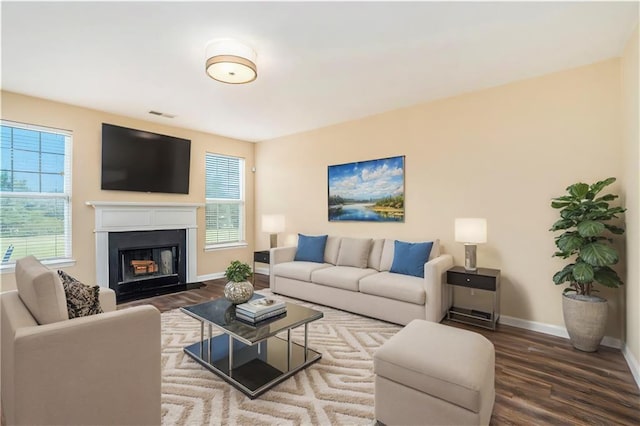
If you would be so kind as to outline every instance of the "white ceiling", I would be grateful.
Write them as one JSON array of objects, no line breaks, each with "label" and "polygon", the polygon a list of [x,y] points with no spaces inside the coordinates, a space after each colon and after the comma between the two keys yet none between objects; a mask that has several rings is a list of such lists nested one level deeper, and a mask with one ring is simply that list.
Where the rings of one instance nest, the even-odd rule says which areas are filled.
[{"label": "white ceiling", "polygon": [[[439,2],[281,2],[195,2],[13,3],[2,1],[2,89],[147,120],[257,142],[416,104],[619,56],[638,21],[638,2],[453,3]],[[258,80],[246,85],[228,85],[211,80],[204,72],[204,51],[208,40],[227,36],[244,41],[257,50]],[[148,115],[149,109],[177,115],[172,119]]]}]

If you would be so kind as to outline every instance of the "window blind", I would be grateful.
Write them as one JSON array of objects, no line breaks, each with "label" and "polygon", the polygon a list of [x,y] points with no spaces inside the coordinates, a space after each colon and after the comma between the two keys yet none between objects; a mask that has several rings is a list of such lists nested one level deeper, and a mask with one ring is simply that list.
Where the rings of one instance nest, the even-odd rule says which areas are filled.
[{"label": "window blind", "polygon": [[66,131],[6,121],[2,120],[0,128],[1,132],[0,147],[0,202],[1,206],[0,223],[0,254],[3,266],[14,264],[16,259],[32,254],[41,260],[67,259],[71,257],[71,210],[70,206],[71,186],[71,133]]},{"label": "window blind", "polygon": [[207,153],[205,158],[206,200],[205,212],[206,232],[205,245],[210,246],[238,243],[244,241],[244,183],[243,179],[244,173],[244,159],[240,158]]}]

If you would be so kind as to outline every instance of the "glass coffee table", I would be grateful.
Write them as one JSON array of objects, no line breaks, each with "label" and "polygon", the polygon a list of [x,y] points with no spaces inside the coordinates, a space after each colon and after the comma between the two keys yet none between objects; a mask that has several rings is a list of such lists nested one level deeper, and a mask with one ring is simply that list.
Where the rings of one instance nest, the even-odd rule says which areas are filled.
[{"label": "glass coffee table", "polygon": [[[200,321],[201,337],[200,342],[185,347],[184,352],[203,366],[219,376],[253,399],[297,372],[320,359],[322,355],[308,347],[308,324],[323,317],[322,312],[292,303],[286,302],[286,314],[253,325],[235,318],[235,306],[222,297],[208,302],[181,308],[182,312]],[[291,341],[291,330],[304,324],[304,345]],[[224,333],[212,337],[212,327],[216,328]],[[275,336],[286,331],[286,339]],[[264,297],[256,294],[251,299]],[[205,324],[208,330],[205,337]]]}]

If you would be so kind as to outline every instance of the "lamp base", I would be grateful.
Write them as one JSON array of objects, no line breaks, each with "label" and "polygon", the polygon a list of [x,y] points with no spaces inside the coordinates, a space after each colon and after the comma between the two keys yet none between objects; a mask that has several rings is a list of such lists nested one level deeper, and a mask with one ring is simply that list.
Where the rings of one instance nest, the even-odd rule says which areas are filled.
[{"label": "lamp base", "polygon": [[476,262],[476,245],[469,244],[465,244],[465,266],[464,266],[466,271],[477,271]]},{"label": "lamp base", "polygon": [[276,248],[277,246],[277,234],[270,234],[270,248]]}]

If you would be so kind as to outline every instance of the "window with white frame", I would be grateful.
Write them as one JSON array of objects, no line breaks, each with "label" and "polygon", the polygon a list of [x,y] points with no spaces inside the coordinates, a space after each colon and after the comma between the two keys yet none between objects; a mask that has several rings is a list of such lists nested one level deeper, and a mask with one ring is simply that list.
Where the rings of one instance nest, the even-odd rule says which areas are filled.
[{"label": "window with white frame", "polygon": [[207,153],[205,161],[206,188],[206,205],[205,209],[206,223],[206,233],[205,244],[206,248],[218,248],[245,245],[245,238],[244,159],[236,157]]},{"label": "window with white frame", "polygon": [[72,133],[67,131],[1,120],[0,124],[1,128],[0,155],[0,255],[3,269],[14,265],[15,260],[28,255],[33,255],[43,261],[63,261],[71,258],[71,153]]}]

